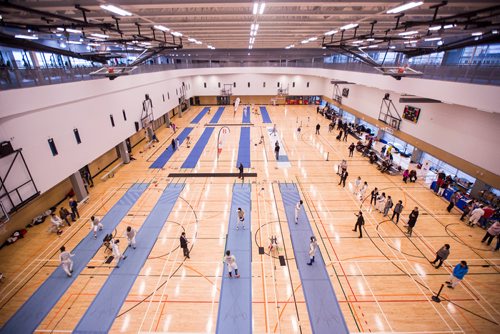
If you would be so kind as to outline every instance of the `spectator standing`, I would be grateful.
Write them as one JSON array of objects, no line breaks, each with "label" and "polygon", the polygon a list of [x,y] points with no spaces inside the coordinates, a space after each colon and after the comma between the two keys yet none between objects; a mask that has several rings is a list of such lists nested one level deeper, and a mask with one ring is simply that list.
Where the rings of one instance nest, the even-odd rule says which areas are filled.
[{"label": "spectator standing", "polygon": [[189,259],[190,258],[189,254],[189,250],[188,245],[189,241],[187,240],[185,232],[182,232],[180,238],[180,247],[182,248],[184,257],[185,257]]},{"label": "spectator standing", "polygon": [[409,236],[410,238],[412,235],[412,231],[415,225],[419,214],[418,209],[418,207],[415,207],[410,214],[408,222],[408,229],[407,233]]},{"label": "spectator standing", "polygon": [[354,215],[358,216],[357,217],[357,219],[354,230],[352,231],[356,232],[359,226],[359,238],[362,238],[362,229],[365,222],[364,223],[364,218],[362,212],[363,211],[359,211],[359,213]]},{"label": "spectator standing", "polygon": [[316,126],[316,130],[315,134],[318,135],[320,135],[320,125],[319,122]]},{"label": "spectator standing", "polygon": [[402,202],[400,199],[396,205],[395,205],[391,219],[393,222],[395,215],[396,217],[396,224],[398,224],[400,216],[401,213],[404,207],[403,208]]},{"label": "spectator standing", "polygon": [[410,183],[415,183],[417,179],[417,174],[415,170],[411,170],[409,174],[409,177]]},{"label": "spectator standing", "polygon": [[343,187],[345,187],[345,183],[348,176],[348,174],[347,170],[342,170],[341,175],[340,173],[340,178],[339,185],[343,184]]},{"label": "spectator standing", "polygon": [[377,200],[377,199],[379,192],[378,194],[378,189],[376,186],[371,192],[370,206],[371,205],[375,205]]},{"label": "spectator standing", "polygon": [[459,191],[457,191],[451,196],[450,200],[450,204],[448,206],[446,210],[450,213],[453,208],[461,197],[461,195]]},{"label": "spectator standing", "polygon": [[496,221],[498,222],[496,222],[488,228],[485,235],[481,241],[481,243],[485,243],[483,242],[487,241],[487,245],[489,246],[493,240],[495,236],[499,236],[500,234],[500,222]]},{"label": "spectator standing", "polygon": [[447,287],[453,289],[463,280],[464,276],[468,273],[468,269],[467,262],[465,261],[461,261],[460,263],[456,265],[451,275],[450,276],[449,281],[446,281],[447,285]]},{"label": "spectator standing", "polygon": [[435,263],[439,261],[439,263],[435,267],[436,269],[440,268],[443,262],[444,261],[448,258],[450,251],[449,252],[450,246],[449,244],[445,244],[444,246],[439,249],[436,253],[436,257],[434,261],[430,262],[430,263],[434,265]]},{"label": "spectator standing", "polygon": [[384,207],[383,214],[384,217],[388,215],[389,211],[392,207],[393,206],[393,202],[391,197],[390,194],[387,198],[386,202]]},{"label": "spectator standing", "polygon": [[71,197],[69,200],[69,206],[72,212],[72,220],[74,221],[77,219],[75,218],[80,218],[80,216],[78,210],[78,205],[77,201],[73,198]]},{"label": "spectator standing", "polygon": [[71,215],[68,210],[64,207],[61,207],[60,211],[59,212],[59,216],[65,221],[68,226],[71,226],[69,218]]},{"label": "spectator standing", "polygon": [[275,152],[276,160],[279,161],[279,155],[280,147],[278,141],[276,141],[275,146]]},{"label": "spectator standing", "polygon": [[473,227],[478,223],[480,219],[484,214],[483,205],[480,205],[480,206],[472,211],[470,216],[469,219],[468,225],[472,227]]},{"label": "spectator standing", "polygon": [[351,143],[351,144],[348,149],[349,149],[349,157],[353,157],[353,153],[355,148],[355,144],[353,143]]}]

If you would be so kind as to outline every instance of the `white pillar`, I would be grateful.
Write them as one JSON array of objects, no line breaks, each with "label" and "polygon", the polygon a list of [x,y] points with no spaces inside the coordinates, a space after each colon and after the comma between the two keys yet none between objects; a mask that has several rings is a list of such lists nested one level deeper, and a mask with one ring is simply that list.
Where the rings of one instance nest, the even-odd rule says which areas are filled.
[{"label": "white pillar", "polygon": [[88,197],[88,193],[86,189],[85,188],[83,180],[79,171],[77,171],[70,176],[70,181],[72,185],[75,195],[77,202],[80,202],[84,200]]},{"label": "white pillar", "polygon": [[130,156],[128,152],[126,142],[124,141],[117,145],[120,155],[121,158],[124,164],[128,164],[130,161]]}]

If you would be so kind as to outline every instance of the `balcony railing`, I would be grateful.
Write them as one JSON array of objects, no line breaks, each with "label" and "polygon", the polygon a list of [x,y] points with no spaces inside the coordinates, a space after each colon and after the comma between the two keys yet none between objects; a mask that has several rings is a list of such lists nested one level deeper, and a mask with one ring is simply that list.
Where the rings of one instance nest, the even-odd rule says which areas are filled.
[{"label": "balcony railing", "polygon": [[[360,62],[336,63],[324,63],[322,58],[309,61],[293,61],[229,62],[216,61],[194,62],[187,62],[171,64],[140,65],[132,74],[137,74],[179,69],[234,67],[287,67],[320,68],[371,73],[380,73],[373,68]],[[99,69],[97,67],[53,68],[19,69],[14,70],[3,67],[0,71],[0,89],[4,90],[62,83],[101,78],[90,76],[89,73]],[[500,67],[484,65],[411,65],[412,68],[424,73],[420,78],[438,80],[491,85],[500,85]]]}]

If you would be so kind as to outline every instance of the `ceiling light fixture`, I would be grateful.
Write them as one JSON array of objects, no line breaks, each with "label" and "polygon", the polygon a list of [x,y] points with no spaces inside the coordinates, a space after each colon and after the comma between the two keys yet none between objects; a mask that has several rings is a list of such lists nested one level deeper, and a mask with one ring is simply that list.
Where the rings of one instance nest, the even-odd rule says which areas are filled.
[{"label": "ceiling light fixture", "polygon": [[392,49],[396,49],[396,46],[391,46],[388,48]]},{"label": "ceiling light fixture", "polygon": [[259,3],[255,2],[253,8],[253,15],[257,15],[258,11],[258,4]]},{"label": "ceiling light fixture", "polygon": [[202,43],[202,42],[197,40],[195,43],[199,45],[203,44]]},{"label": "ceiling light fixture", "polygon": [[102,45],[98,43],[89,43],[86,45],[91,46],[95,46],[96,47]]},{"label": "ceiling light fixture", "polygon": [[78,45],[83,43],[79,42],[81,41],[68,41],[69,44],[78,44]]},{"label": "ceiling light fixture", "polygon": [[386,13],[389,14],[393,14],[397,13],[414,8],[419,6],[423,4],[423,1],[414,1],[407,3],[394,8],[387,11]]},{"label": "ceiling light fixture", "polygon": [[196,39],[192,38],[188,38],[188,41],[194,43],[196,42]]},{"label": "ceiling light fixture", "polygon": [[178,37],[182,37],[184,35],[182,33],[178,32],[171,32],[171,35]]},{"label": "ceiling light fixture", "polygon": [[441,37],[436,37],[432,38],[429,38],[423,39],[428,42],[431,41],[436,41],[441,40]]},{"label": "ceiling light fixture", "polygon": [[109,36],[104,34],[96,33],[92,33],[91,36],[99,38],[109,38]]},{"label": "ceiling light fixture", "polygon": [[443,45],[444,42],[442,41],[438,41],[437,45],[439,46]]},{"label": "ceiling light fixture", "polygon": [[68,28],[64,28],[58,27],[57,30],[60,31],[66,31],[72,33],[81,33],[81,31],[79,30]]},{"label": "ceiling light fixture", "polygon": [[400,36],[405,36],[414,35],[420,33],[417,31],[409,31],[405,32],[399,33]]},{"label": "ceiling light fixture", "polygon": [[15,38],[21,39],[36,40],[38,39],[38,36],[34,35],[29,35],[17,34],[19,35],[15,35]]},{"label": "ceiling light fixture", "polygon": [[440,25],[438,26],[429,27],[429,30],[432,31],[436,31],[441,29],[443,27]]},{"label": "ceiling light fixture", "polygon": [[368,46],[368,48],[376,48],[379,46],[377,45],[372,45]]},{"label": "ceiling light fixture", "polygon": [[358,27],[358,24],[352,23],[350,24],[345,25],[340,28],[342,30],[347,30]]},{"label": "ceiling light fixture", "polygon": [[248,49],[253,49],[253,45],[249,45]]},{"label": "ceiling light fixture", "polygon": [[255,25],[253,22],[251,25],[251,30],[254,30],[255,29]]},{"label": "ceiling light fixture", "polygon": [[330,36],[335,34],[339,31],[337,30],[333,30],[329,31],[323,34],[326,36]]},{"label": "ceiling light fixture", "polygon": [[265,3],[263,3],[265,2],[261,3],[259,11],[259,15],[263,15],[265,7]]},{"label": "ceiling light fixture", "polygon": [[154,25],[154,28],[158,30],[160,30],[166,32],[170,31],[170,29],[162,25]]},{"label": "ceiling light fixture", "polygon": [[442,28],[447,29],[453,28],[457,25],[453,24],[449,24],[447,25],[446,25]]},{"label": "ceiling light fixture", "polygon": [[366,39],[366,41],[370,42],[376,40],[373,38],[370,38]]},{"label": "ceiling light fixture", "polygon": [[317,37],[312,37],[307,40],[312,41],[318,40],[317,39]]},{"label": "ceiling light fixture", "polygon": [[301,44],[305,44],[309,43],[309,40],[307,39],[302,41],[301,40]]},{"label": "ceiling light fixture", "polygon": [[493,34],[498,34],[498,31],[497,30],[493,30],[492,33]]},{"label": "ceiling light fixture", "polygon": [[480,36],[484,33],[480,32],[475,32],[470,35],[474,36]]},{"label": "ceiling light fixture", "polygon": [[101,5],[100,7],[105,10],[109,11],[122,16],[132,16],[133,14],[125,10],[113,5]]},{"label": "ceiling light fixture", "polygon": [[255,24],[255,26],[254,30],[257,31],[259,28],[259,24]]}]

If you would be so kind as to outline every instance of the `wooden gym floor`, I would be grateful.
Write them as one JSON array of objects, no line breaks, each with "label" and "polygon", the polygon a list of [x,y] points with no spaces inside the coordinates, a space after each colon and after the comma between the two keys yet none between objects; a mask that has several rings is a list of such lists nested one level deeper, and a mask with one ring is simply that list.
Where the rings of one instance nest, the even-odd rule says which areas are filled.
[{"label": "wooden gym floor", "polygon": [[[328,133],[328,121],[317,115],[314,106],[268,106],[271,119],[275,122],[291,164],[290,168],[278,167],[274,157],[273,146],[265,132],[269,124],[263,124],[261,116],[252,114],[251,143],[251,172],[256,172],[259,177],[244,180],[252,183],[252,235],[253,315],[254,333],[311,333],[307,310],[295,261],[278,182],[293,182],[297,184],[350,332],[461,333],[500,333],[500,255],[479,242],[485,232],[478,228],[472,229],[459,222],[459,210],[445,211],[447,203],[433,194],[424,183],[404,184],[399,176],[383,175],[357,152],[349,159],[347,147],[354,139],[342,143],[335,140],[336,133]],[[179,169],[217,108],[212,107],[212,115],[206,115],[191,133],[191,149],[184,144],[163,169],[148,169],[150,165],[171,142],[172,130],[163,127],[156,132],[160,143],[144,151],[144,142],[134,149],[135,160],[119,169],[113,178],[95,184],[87,203],[80,205],[81,218],[58,237],[47,232],[47,223],[31,228],[26,238],[0,251],[0,270],[6,277],[0,285],[0,325],[5,323],[58,265],[58,249],[63,244],[72,250],[82,238],[89,237],[89,219],[91,215],[102,217],[134,182],[149,182],[150,186],[116,229],[121,238],[127,225],[140,228],[165,186],[172,181],[187,184],[112,327],[111,332],[177,332],[202,333],[215,331],[221,280],[223,254],[228,224],[232,184],[240,181],[235,178],[167,178],[168,173],[187,171]],[[36,332],[71,333],[113,268],[102,263],[105,257],[102,248],[40,325]],[[402,199],[405,207],[402,217],[405,221],[412,207],[418,206],[421,212],[412,239],[405,236],[403,224],[395,225],[364,203],[360,203],[350,190],[357,175],[369,183],[369,191],[376,186],[396,200]],[[198,165],[192,172],[236,172],[240,126],[230,126],[231,131],[217,161],[216,130],[205,149]],[[471,268],[464,281],[454,290],[443,288],[441,304],[434,303],[430,298],[448,278],[453,266],[465,259]],[[279,253],[287,258],[287,266],[281,266],[275,254],[258,255],[258,246],[268,247],[271,235],[278,236]],[[451,255],[442,268],[436,270],[428,262],[445,242],[451,244]],[[177,239],[184,229],[194,245],[190,260],[184,261]],[[336,166],[341,159],[348,159],[349,185],[344,188],[338,185]],[[360,204],[365,211],[366,229],[362,240],[352,231]],[[184,116],[173,120],[182,130],[202,108],[193,106]],[[227,107],[219,123],[241,123],[241,110],[234,118],[232,107]],[[322,135],[314,135],[314,126],[320,122]],[[295,131],[300,123],[303,127],[300,135]],[[265,145],[258,144],[263,133]]]}]

